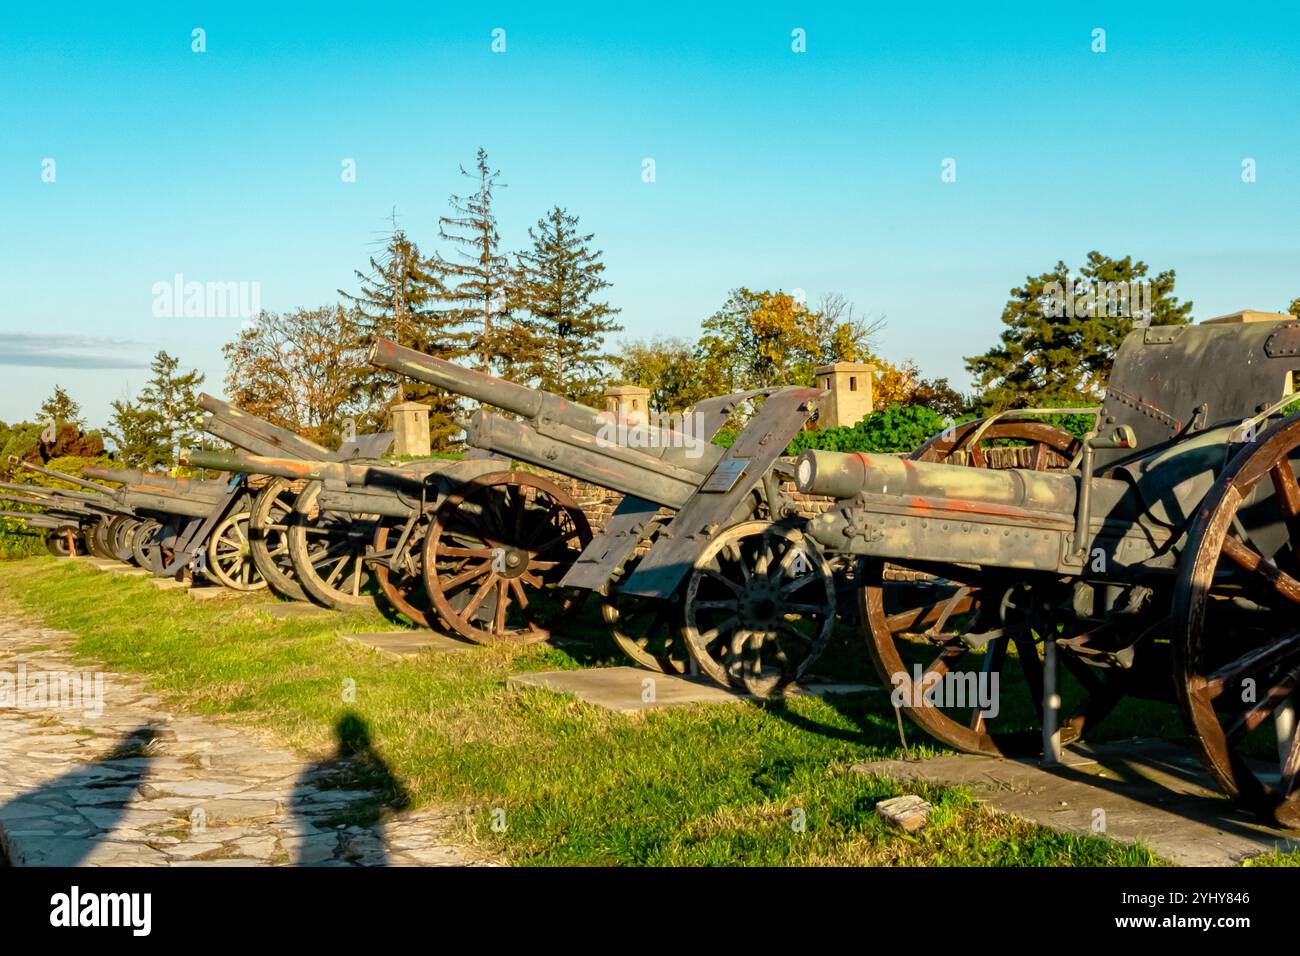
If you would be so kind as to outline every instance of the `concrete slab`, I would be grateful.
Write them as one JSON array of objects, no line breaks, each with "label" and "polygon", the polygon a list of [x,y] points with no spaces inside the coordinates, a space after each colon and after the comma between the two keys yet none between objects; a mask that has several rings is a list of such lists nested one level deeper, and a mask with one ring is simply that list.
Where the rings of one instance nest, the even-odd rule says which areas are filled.
[{"label": "concrete slab", "polygon": [[459,640],[427,630],[404,630],[398,631],[343,635],[345,640],[362,644],[382,653],[399,657],[412,657],[425,653],[451,653],[467,650],[477,646],[470,642]]},{"label": "concrete slab", "polygon": [[150,578],[150,583],[160,590],[174,590],[187,589],[191,587],[190,582],[176,580],[171,578],[162,578],[154,576]]},{"label": "concrete slab", "polygon": [[91,556],[84,559],[88,564],[102,570],[108,570],[125,567],[123,563],[113,559],[108,559]]},{"label": "concrete slab", "polygon": [[1089,746],[1081,744],[1068,749],[1059,768],[1044,768],[1035,761],[1016,761],[962,754],[947,755],[918,761],[896,760],[859,764],[853,769],[861,773],[949,786],[965,786],[992,809],[1061,831],[1081,835],[1104,835],[1124,843],[1142,843],[1161,858],[1175,864],[1194,866],[1225,866],[1274,849],[1300,849],[1300,834],[1271,828],[1240,809],[1213,789],[1198,759],[1190,750],[1166,740],[1137,739]]},{"label": "concrete slab", "polygon": [[138,577],[149,576],[150,572],[133,565],[119,564],[118,565],[105,569],[113,573],[131,577]]},{"label": "concrete slab", "polygon": [[278,620],[286,620],[304,618],[320,618],[332,616],[337,612],[308,601],[277,600],[258,610]]},{"label": "concrete slab", "polygon": [[[572,694],[584,701],[617,712],[631,714],[648,710],[696,704],[732,703],[755,699],[750,695],[734,692],[720,687],[705,678],[692,678],[661,674],[635,667],[619,667],[537,672],[512,675],[507,678],[507,686],[537,688],[557,693]],[[872,688],[864,684],[828,684],[786,688],[787,696],[858,693]]]},{"label": "concrete slab", "polygon": [[227,599],[235,597],[242,597],[256,592],[241,592],[218,585],[201,585],[190,587],[188,593],[194,599],[202,601]]}]

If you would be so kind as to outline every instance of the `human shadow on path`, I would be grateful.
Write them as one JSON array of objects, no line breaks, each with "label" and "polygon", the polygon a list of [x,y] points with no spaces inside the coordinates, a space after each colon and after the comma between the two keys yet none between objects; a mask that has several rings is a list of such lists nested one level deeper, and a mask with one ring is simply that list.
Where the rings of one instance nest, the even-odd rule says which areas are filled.
[{"label": "human shadow on path", "polygon": [[11,865],[76,866],[83,862],[100,843],[108,839],[149,774],[152,757],[149,748],[157,733],[152,725],[144,724],[130,731],[105,755],[11,799],[0,808],[0,826],[3,830]]},{"label": "human shadow on path", "polygon": [[348,711],[335,724],[336,753],[305,768],[293,790],[292,807],[298,818],[300,839],[295,865],[330,865],[340,863],[380,866],[389,863],[383,823],[393,814],[409,808],[410,796],[374,749],[368,725],[359,715]]}]

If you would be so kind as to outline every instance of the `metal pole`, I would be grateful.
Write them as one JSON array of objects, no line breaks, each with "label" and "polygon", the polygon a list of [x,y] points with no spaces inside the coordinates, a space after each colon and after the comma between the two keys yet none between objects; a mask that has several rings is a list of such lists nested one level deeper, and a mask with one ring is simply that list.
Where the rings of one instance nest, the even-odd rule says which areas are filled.
[{"label": "metal pole", "polygon": [[1056,766],[1061,764],[1061,740],[1059,715],[1061,703],[1058,687],[1057,648],[1054,638],[1050,633],[1044,643],[1043,684],[1043,766]]}]

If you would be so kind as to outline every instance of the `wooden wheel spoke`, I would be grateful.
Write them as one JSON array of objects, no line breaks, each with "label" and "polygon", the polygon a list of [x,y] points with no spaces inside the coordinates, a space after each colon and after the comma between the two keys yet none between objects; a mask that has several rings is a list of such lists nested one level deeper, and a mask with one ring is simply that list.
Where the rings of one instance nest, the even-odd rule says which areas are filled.
[{"label": "wooden wheel spoke", "polygon": [[1224,730],[1225,737],[1231,745],[1241,742],[1248,733],[1258,727],[1282,705],[1294,692],[1300,676],[1300,666],[1289,671],[1261,697],[1254,703],[1241,712]]},{"label": "wooden wheel spoke", "polygon": [[497,589],[497,600],[493,624],[493,633],[499,635],[505,632],[506,611],[510,600],[509,595],[510,591],[509,582],[505,579],[499,579]]},{"label": "wooden wheel spoke", "polygon": [[464,608],[462,612],[466,619],[472,617],[496,582],[498,576],[491,574],[476,591]]},{"label": "wooden wheel spoke", "polygon": [[728,578],[719,570],[715,570],[706,567],[702,569],[703,575],[726,586],[738,599],[743,595],[743,588]]},{"label": "wooden wheel spoke", "polygon": [[491,562],[483,562],[444,580],[440,578],[440,586],[446,591],[452,591],[464,584],[477,578],[491,570]]},{"label": "wooden wheel spoke", "polygon": [[1228,535],[1224,537],[1223,554],[1227,556],[1245,571],[1260,576],[1277,592],[1293,602],[1300,603],[1300,582],[1284,572],[1268,561],[1257,551],[1235,537]]},{"label": "wooden wheel spoke", "polygon": [[1217,697],[1229,686],[1247,676],[1286,661],[1300,653],[1300,629],[1287,636],[1253,649],[1227,664],[1217,669],[1208,676],[1200,690],[1210,699]]}]

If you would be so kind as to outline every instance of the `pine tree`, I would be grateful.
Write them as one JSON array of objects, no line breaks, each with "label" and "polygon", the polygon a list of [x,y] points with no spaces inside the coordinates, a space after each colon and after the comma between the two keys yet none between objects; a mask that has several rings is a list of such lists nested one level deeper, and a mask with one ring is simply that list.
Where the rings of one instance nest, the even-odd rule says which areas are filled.
[{"label": "pine tree", "polygon": [[[1148,279],[1148,265],[1128,257],[1113,260],[1094,250],[1076,276],[1063,261],[1041,275],[1027,277],[1022,285],[1014,289],[1002,315],[1003,331],[1000,344],[982,355],[968,358],[965,363],[983,392],[977,403],[986,410],[997,411],[1004,408],[1093,403],[1104,387],[1121,341],[1138,323],[1154,325],[1183,324],[1190,320],[1192,302],[1180,303],[1174,294],[1175,272],[1169,269]],[[1149,286],[1149,311],[1146,298],[1142,297],[1143,315],[1133,308],[1115,310],[1110,294],[1116,287],[1145,285]]]},{"label": "pine tree", "polygon": [[594,234],[581,234],[577,228],[578,219],[556,206],[528,232],[534,248],[517,254],[511,304],[529,317],[514,326],[513,354],[504,358],[515,363],[539,387],[587,404],[599,402],[603,367],[612,357],[603,353],[604,336],[623,329],[611,319],[619,310],[594,298],[611,284],[604,278],[600,252],[589,247]]},{"label": "pine tree", "polygon": [[56,429],[66,424],[70,424],[80,428],[84,426],[85,422],[79,404],[60,386],[56,384],[52,395],[43,402],[39,410],[39,417],[41,422],[55,425]]},{"label": "pine tree", "polygon": [[125,467],[150,470],[162,465],[170,465],[170,450],[159,414],[143,407],[136,402],[124,399],[111,402],[113,413],[107,432],[116,446],[116,456]]},{"label": "pine tree", "polygon": [[433,309],[448,328],[464,329],[470,337],[470,349],[485,371],[491,367],[493,357],[504,345],[508,348],[505,325],[508,319],[509,259],[499,251],[500,240],[493,206],[494,190],[505,186],[497,182],[500,173],[488,165],[486,150],[479,148],[473,172],[460,167],[461,174],[475,182],[477,188],[468,195],[452,195],[449,200],[452,214],[439,217],[439,237],[452,244],[452,258],[434,255],[430,266],[446,280],[446,290],[440,298],[444,304]]}]

